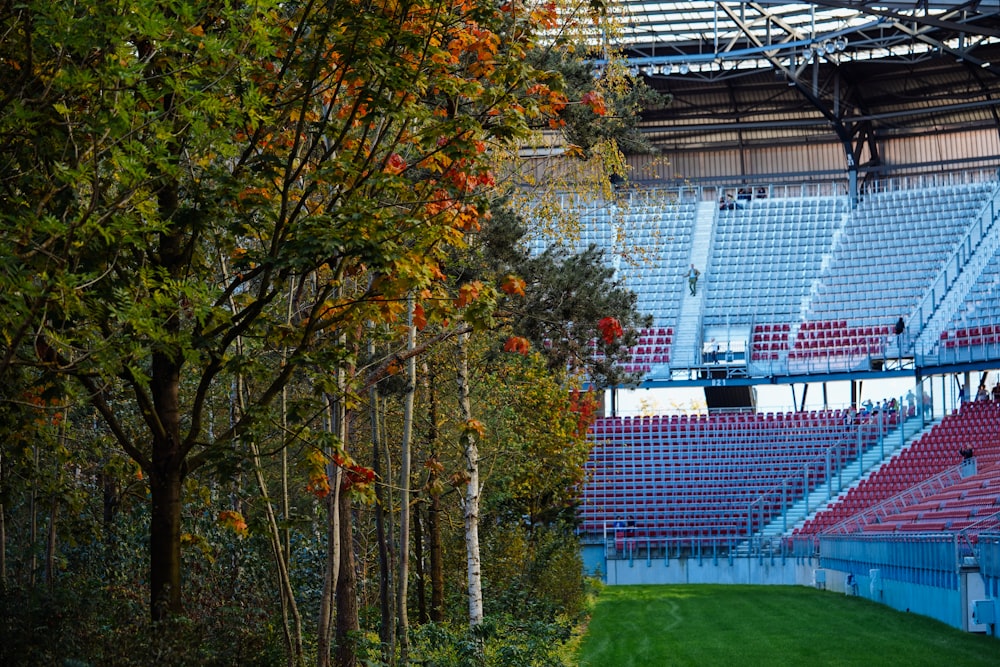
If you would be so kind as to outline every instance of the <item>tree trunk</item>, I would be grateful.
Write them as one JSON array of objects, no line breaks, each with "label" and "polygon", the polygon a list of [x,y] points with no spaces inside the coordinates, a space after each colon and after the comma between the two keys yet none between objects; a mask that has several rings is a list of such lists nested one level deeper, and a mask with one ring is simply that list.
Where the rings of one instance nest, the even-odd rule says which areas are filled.
[{"label": "tree trunk", "polygon": [[441,507],[440,495],[437,490],[437,479],[439,475],[437,465],[438,424],[436,394],[436,378],[434,373],[425,362],[423,375],[426,379],[425,387],[428,393],[428,448],[432,462],[429,467],[428,484],[430,500],[427,518],[427,527],[430,555],[431,603],[429,616],[432,621],[440,623],[444,621],[444,594],[443,551],[441,535],[440,515]]},{"label": "tree trunk", "polygon": [[443,551],[440,520],[441,506],[440,495],[432,492],[428,514],[428,529],[429,535],[430,557],[431,599],[430,617],[432,621],[439,623],[444,621],[444,582]]},{"label": "tree trunk", "polygon": [[356,584],[356,577],[354,557],[352,502],[349,493],[341,491],[339,498],[340,567],[336,590],[336,647],[334,663],[337,667],[356,667],[357,661],[355,638],[360,629],[357,603]]},{"label": "tree trunk", "polygon": [[[29,535],[30,555],[28,567],[28,584],[29,588],[33,588],[35,583],[37,564],[36,548],[37,544],[37,491],[34,484],[30,490],[28,506],[29,514]],[[37,471],[39,463],[39,454],[38,447],[36,444],[33,448],[33,469]]]},{"label": "tree trunk", "polygon": [[[5,514],[5,507],[1,499],[0,501],[0,589],[6,588],[6,537]],[[5,488],[4,464],[2,452],[0,452],[0,499],[3,497]]]},{"label": "tree trunk", "polygon": [[418,624],[423,625],[429,621],[426,600],[426,594],[423,540],[423,521],[422,514],[418,505],[413,514],[414,579],[416,587],[415,596],[417,603]]},{"label": "tree trunk", "polygon": [[[331,647],[334,634],[333,613],[337,600],[341,576],[343,572],[341,565],[343,545],[341,538],[341,523],[340,510],[341,496],[345,495],[342,489],[343,471],[334,461],[334,451],[328,450],[327,476],[330,481],[331,492],[327,497],[327,554],[324,576],[324,586],[320,609],[318,629],[318,650],[317,661],[318,667],[330,667]],[[346,443],[347,432],[346,425],[346,410],[342,400],[335,400],[327,396],[327,429],[336,436],[341,443]],[[345,373],[343,368],[338,367],[336,372],[339,395],[344,396],[344,383]]]},{"label": "tree trunk", "polygon": [[389,486],[382,481],[387,478],[382,469],[382,442],[379,415],[381,407],[377,389],[374,385],[369,391],[370,405],[371,436],[373,449],[372,464],[376,479],[374,508],[379,567],[379,588],[380,622],[379,632],[384,662],[391,665],[395,642],[394,625],[394,615],[392,611],[392,581],[388,538],[385,523],[385,508],[391,507],[391,500],[387,496]]},{"label": "tree trunk", "polygon": [[472,628],[483,622],[483,609],[480,554],[478,532],[479,508],[479,480],[477,436],[472,417],[468,365],[468,346],[470,333],[462,333],[458,340],[458,384],[460,417],[464,424],[461,439],[466,461],[466,488],[463,502],[467,556],[468,601],[469,623]]},{"label": "tree trunk", "polygon": [[[404,401],[403,429],[400,459],[400,510],[399,533],[399,568],[397,578],[397,603],[398,625],[397,634],[400,646],[400,663],[405,666],[408,662],[408,612],[407,605],[408,597],[410,509],[410,470],[412,430],[416,375],[416,357],[411,355],[407,361],[407,377],[408,385]],[[407,352],[411,352],[415,346],[415,328],[413,324],[414,301],[411,295],[408,300]]]},{"label": "tree trunk", "polygon": [[151,616],[154,621],[165,620],[170,614],[179,614],[182,610],[180,581],[180,538],[182,477],[179,471],[168,469],[153,471],[150,476],[151,509],[150,532],[150,604]]},{"label": "tree trunk", "polygon": [[0,501],[0,589],[6,588],[6,540],[5,517],[5,509],[3,503]]},{"label": "tree trunk", "polygon": [[341,547],[339,532],[339,503],[341,479],[341,470],[332,463],[328,466],[331,488],[331,492],[327,497],[327,549],[323,593],[320,605],[317,633],[317,667],[329,667],[330,662],[333,630],[333,611],[335,592],[339,584],[340,551]]},{"label": "tree trunk", "polygon": [[[303,656],[301,618],[298,610],[290,577],[289,564],[284,557],[282,534],[277,522],[260,460],[259,449],[255,443],[251,443],[255,477],[261,492],[261,499],[267,521],[268,532],[277,571],[282,611],[283,628],[289,655],[288,665],[297,667],[303,664]],[[289,627],[289,616],[292,620]]]},{"label": "tree trunk", "polygon": [[57,537],[57,527],[59,504],[57,499],[53,498],[50,512],[48,536],[46,548],[45,569],[45,583],[51,589],[54,584],[55,574],[55,557]]}]

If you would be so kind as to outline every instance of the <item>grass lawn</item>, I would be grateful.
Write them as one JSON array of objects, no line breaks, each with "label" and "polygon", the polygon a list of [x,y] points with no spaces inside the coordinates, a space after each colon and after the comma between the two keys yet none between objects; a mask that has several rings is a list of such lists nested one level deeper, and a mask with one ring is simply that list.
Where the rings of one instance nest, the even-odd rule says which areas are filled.
[{"label": "grass lawn", "polygon": [[900,612],[862,598],[803,587],[694,585],[676,586],[606,586],[599,595],[587,632],[579,646],[578,663],[581,667],[650,667],[696,665],[700,667],[786,666],[851,666],[880,667],[890,665],[949,667],[1000,665],[1000,639],[969,634],[920,615]]}]

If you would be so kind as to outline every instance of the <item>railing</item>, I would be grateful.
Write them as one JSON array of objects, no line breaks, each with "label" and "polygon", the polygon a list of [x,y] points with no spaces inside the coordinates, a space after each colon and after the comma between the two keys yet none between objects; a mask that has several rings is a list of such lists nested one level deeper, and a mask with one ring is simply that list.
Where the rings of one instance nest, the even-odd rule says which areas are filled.
[{"label": "railing", "polygon": [[961,464],[936,475],[904,491],[860,512],[837,524],[821,532],[819,536],[852,534],[863,531],[866,526],[871,525],[898,513],[915,504],[952,486],[968,475],[966,464]]},{"label": "railing", "polygon": [[606,525],[602,540],[606,558],[610,560],[643,560],[680,558],[709,559],[726,558],[730,560],[737,556],[769,556],[792,557],[793,541],[780,539],[768,540],[755,539],[749,541],[745,535],[713,535],[713,528],[706,525],[702,531],[695,530],[689,535],[677,537],[643,535],[641,530],[626,526]]},{"label": "railing", "polygon": [[[859,423],[856,447],[846,442],[840,442],[828,448],[823,456],[819,456],[804,465],[802,480],[806,480],[804,491],[804,513],[807,517],[812,510],[810,506],[810,495],[825,484],[827,491],[824,502],[829,502],[857,479],[864,475],[864,456],[878,446],[878,460],[884,460],[886,456],[885,444],[892,427],[898,427],[901,445],[905,440],[905,425],[909,418],[898,419],[899,412],[893,419],[884,420],[884,412],[879,412],[876,419]],[[790,483],[799,481],[799,476],[787,477],[749,504],[747,514],[749,518],[747,533],[751,540],[763,537],[763,530],[775,519],[775,512],[768,517],[762,510],[766,507],[774,507],[777,501],[782,522],[781,534],[787,534],[789,529],[787,511],[800,496],[790,500],[786,491]],[[857,477],[844,484],[843,477],[849,463],[840,452],[841,447],[854,455],[858,466]],[[810,476],[810,468],[813,464],[818,471],[822,466],[823,474]],[[819,480],[811,488],[808,484],[808,480]],[[842,465],[831,465],[833,460],[843,461]],[[760,507],[755,521],[754,506]]]},{"label": "railing", "polygon": [[[1000,186],[994,190],[992,199],[984,206],[977,220],[971,225],[954,252],[926,292],[924,297],[910,318],[910,329],[919,331],[922,338],[926,327],[939,319],[935,317],[962,273],[968,269],[967,265],[985,239],[989,237],[994,253],[1000,242],[1000,235],[994,234],[990,237],[990,232],[1000,215]],[[930,341],[920,352],[925,355],[930,347],[937,345],[937,336],[940,331],[931,331],[927,333]],[[973,276],[969,276],[965,288],[970,287]],[[983,248],[986,253],[991,254],[989,248]],[[918,326],[913,326],[914,321]]]},{"label": "railing", "polygon": [[972,555],[978,559],[980,555],[978,545],[978,538],[980,534],[987,533],[995,533],[1000,531],[1000,510],[975,522],[970,524],[959,531],[958,535],[959,543]]}]

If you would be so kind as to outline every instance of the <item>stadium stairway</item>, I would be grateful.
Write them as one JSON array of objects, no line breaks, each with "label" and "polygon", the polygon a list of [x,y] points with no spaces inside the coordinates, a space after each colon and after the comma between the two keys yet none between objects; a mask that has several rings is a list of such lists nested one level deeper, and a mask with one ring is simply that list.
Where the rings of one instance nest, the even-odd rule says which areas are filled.
[{"label": "stadium stairway", "polygon": [[691,297],[687,291],[687,279],[683,280],[684,297],[681,304],[671,355],[671,366],[683,368],[700,365],[702,361],[701,356],[702,342],[699,335],[703,314],[705,292],[711,288],[711,276],[707,275],[706,269],[709,261],[709,251],[718,208],[714,201],[699,202],[693,229],[689,263],[695,265],[702,273],[698,283],[697,296]]},{"label": "stadium stairway", "polygon": [[779,515],[761,530],[761,536],[766,540],[791,534],[794,529],[802,526],[809,517],[833,504],[856,483],[876,470],[896,453],[915,441],[925,432],[932,428],[939,420],[922,425],[920,419],[911,418],[886,433],[881,445],[877,443],[871,447],[858,458],[848,463],[830,480],[817,486],[811,493],[795,502],[783,516]]}]

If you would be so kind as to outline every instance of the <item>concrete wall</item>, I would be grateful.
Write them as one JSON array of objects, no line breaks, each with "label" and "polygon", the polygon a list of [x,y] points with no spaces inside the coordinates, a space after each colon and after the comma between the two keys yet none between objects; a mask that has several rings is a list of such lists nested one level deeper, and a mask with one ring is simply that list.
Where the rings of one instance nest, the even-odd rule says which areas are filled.
[{"label": "concrete wall", "polygon": [[985,632],[988,628],[971,624],[969,610],[971,600],[986,597],[982,578],[978,571],[962,571],[958,590],[886,579],[881,575],[873,585],[872,576],[856,576],[856,586],[849,591],[845,572],[820,567],[817,559],[775,558],[714,558],[710,556],[701,558],[636,558],[632,560],[605,560],[602,547],[591,546],[584,549],[584,563],[590,573],[599,572],[608,585],[712,584],[796,585],[821,587],[831,591],[858,595],[886,605],[897,610],[924,615],[965,631]]},{"label": "concrete wall", "polygon": [[793,559],[747,558],[713,558],[709,556],[701,558],[662,558],[607,561],[605,567],[605,581],[610,585],[651,584],[748,584],[771,585],[812,585],[814,565]]}]

